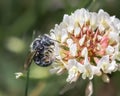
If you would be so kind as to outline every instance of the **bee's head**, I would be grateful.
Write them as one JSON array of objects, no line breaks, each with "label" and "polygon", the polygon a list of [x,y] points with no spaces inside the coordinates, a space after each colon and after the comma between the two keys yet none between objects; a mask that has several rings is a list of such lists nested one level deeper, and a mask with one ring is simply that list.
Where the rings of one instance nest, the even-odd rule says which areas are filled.
[{"label": "bee's head", "polygon": [[32,43],[30,47],[31,47],[31,51],[38,51],[43,52],[44,48],[47,48],[51,46],[52,45],[54,45],[54,41],[46,35],[42,35],[44,36],[40,36],[35,39]]}]

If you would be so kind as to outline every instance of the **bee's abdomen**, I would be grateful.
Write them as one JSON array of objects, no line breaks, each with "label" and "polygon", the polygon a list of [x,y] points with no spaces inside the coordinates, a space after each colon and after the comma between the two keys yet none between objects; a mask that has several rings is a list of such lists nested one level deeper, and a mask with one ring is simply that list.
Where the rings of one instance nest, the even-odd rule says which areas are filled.
[{"label": "bee's abdomen", "polygon": [[38,65],[44,67],[48,66],[52,64],[52,60],[49,58],[51,58],[48,53],[48,56],[47,54],[43,54],[39,53],[40,54],[36,54],[33,58],[34,62]]}]

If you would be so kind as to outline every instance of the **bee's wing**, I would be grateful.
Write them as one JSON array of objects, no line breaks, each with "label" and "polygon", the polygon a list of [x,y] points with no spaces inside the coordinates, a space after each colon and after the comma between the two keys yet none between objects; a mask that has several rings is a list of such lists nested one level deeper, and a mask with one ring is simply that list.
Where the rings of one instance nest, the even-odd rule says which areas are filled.
[{"label": "bee's wing", "polygon": [[30,52],[27,57],[24,64],[24,70],[27,70],[31,64],[34,56],[36,53],[36,51],[32,51],[34,52]]}]

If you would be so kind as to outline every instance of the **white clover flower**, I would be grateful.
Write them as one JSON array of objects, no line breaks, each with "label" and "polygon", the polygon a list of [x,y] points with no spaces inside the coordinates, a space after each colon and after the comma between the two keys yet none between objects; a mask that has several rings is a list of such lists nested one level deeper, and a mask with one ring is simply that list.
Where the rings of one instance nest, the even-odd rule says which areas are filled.
[{"label": "white clover flower", "polygon": [[110,74],[113,72],[117,71],[119,65],[117,61],[120,61],[120,50],[119,46],[120,38],[119,33],[120,35],[120,20],[115,17],[116,16],[111,16],[106,12],[104,12],[101,8],[97,13],[93,12],[89,12],[89,11],[83,8],[77,10],[73,13],[70,15],[65,14],[61,23],[55,25],[55,28],[50,31],[50,36],[53,40],[57,41],[55,44],[55,48],[54,53],[56,57],[55,63],[53,65],[53,71],[51,72],[62,73],[66,70],[68,71],[68,76],[67,81],[71,83],[71,82],[75,82],[80,76],[84,79],[89,78],[90,80],[94,78],[95,75],[100,76],[104,74]]}]

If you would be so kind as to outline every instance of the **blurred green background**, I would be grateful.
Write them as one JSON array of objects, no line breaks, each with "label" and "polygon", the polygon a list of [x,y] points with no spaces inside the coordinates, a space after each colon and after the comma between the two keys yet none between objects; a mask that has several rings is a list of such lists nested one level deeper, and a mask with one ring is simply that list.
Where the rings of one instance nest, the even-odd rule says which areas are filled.
[{"label": "blurred green background", "polygon": [[[64,14],[69,14],[75,10],[83,7],[88,9],[91,11],[97,11],[102,8],[106,11],[111,15],[116,15],[117,18],[120,18],[120,0],[0,0],[0,45],[1,43],[0,50],[0,96],[24,96],[25,90],[25,86],[26,82],[25,78],[16,80],[15,77],[14,73],[23,70],[23,65],[26,57],[29,51],[29,46],[32,40],[32,37],[33,31],[36,31],[35,37],[36,37],[41,34],[48,33],[50,29],[54,28],[54,25],[61,22]],[[88,80],[84,80],[80,79],[75,83],[71,84],[66,83],[67,73],[64,74],[60,76],[55,75],[51,75],[49,72],[50,67],[46,68],[41,68],[34,64],[32,64],[30,73],[29,92],[29,96],[84,96],[85,91],[85,87],[88,82]],[[97,77],[93,80],[94,86],[94,92],[93,96],[120,96],[120,73],[118,72],[117,72],[112,75],[110,84],[107,84],[103,83],[101,79]]]}]

